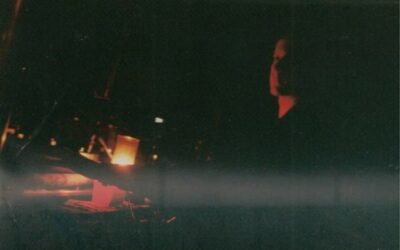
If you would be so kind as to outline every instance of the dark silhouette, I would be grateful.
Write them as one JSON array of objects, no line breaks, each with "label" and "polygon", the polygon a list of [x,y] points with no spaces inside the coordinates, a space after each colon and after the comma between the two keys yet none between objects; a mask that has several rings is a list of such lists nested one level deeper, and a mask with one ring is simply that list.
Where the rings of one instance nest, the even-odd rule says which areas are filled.
[{"label": "dark silhouette", "polygon": [[288,167],[292,169],[307,169],[331,163],[334,157],[333,154],[336,143],[334,136],[334,130],[332,121],[333,117],[328,117],[327,114],[332,115],[329,105],[320,100],[320,86],[315,83],[318,79],[318,75],[323,69],[316,63],[317,42],[312,42],[306,43],[306,40],[295,40],[291,37],[286,35],[278,39],[274,49],[272,62],[270,67],[269,82],[269,91],[272,96],[276,98],[277,104],[277,112],[273,127],[270,132],[265,134],[264,141],[269,152],[266,161],[271,163],[279,167]]}]

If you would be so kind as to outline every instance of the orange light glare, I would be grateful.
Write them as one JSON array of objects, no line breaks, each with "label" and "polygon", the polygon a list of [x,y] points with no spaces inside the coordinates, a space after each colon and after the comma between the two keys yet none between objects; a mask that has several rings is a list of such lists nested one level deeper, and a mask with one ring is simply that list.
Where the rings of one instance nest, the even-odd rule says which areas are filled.
[{"label": "orange light glare", "polygon": [[134,165],[140,140],[129,136],[126,136],[118,135],[116,144],[114,152],[112,158],[111,163],[117,165],[125,166]]},{"label": "orange light glare", "polygon": [[92,183],[92,180],[82,175],[74,173],[48,173],[46,174],[35,174],[34,177],[35,180],[43,184],[53,186],[67,187],[76,186],[87,185]]},{"label": "orange light glare", "polygon": [[82,196],[88,196],[92,194],[92,189],[73,190],[67,189],[60,189],[56,190],[48,189],[42,189],[36,190],[28,189],[23,191],[24,196],[31,197],[61,197]]},{"label": "orange light glare", "polygon": [[79,154],[84,157],[88,159],[97,163],[101,163],[100,158],[98,154],[88,153],[81,151],[80,150]]}]

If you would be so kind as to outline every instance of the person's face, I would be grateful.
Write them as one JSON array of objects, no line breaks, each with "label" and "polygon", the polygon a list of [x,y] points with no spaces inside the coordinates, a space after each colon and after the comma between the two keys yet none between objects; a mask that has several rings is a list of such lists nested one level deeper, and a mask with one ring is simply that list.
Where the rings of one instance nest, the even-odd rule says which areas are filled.
[{"label": "person's face", "polygon": [[284,38],[277,41],[273,55],[273,61],[270,68],[270,75],[269,79],[270,89],[270,94],[273,96],[290,95],[292,90],[292,82],[291,78],[292,64],[290,56],[290,41]]}]

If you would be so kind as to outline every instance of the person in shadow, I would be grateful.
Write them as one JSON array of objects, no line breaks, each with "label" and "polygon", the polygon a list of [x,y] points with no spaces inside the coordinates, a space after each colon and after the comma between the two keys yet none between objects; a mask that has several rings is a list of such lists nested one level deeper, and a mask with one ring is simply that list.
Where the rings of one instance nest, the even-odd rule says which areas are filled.
[{"label": "person in shadow", "polygon": [[288,35],[283,35],[276,41],[269,73],[269,94],[275,98],[277,103],[277,110],[272,128],[264,136],[264,145],[268,148],[267,161],[273,166],[292,169],[312,169],[331,163],[335,145],[334,132],[336,123],[329,106],[322,99],[321,84],[317,82],[317,75],[324,71],[319,62],[321,54],[317,54],[318,48],[318,41],[296,40]]}]

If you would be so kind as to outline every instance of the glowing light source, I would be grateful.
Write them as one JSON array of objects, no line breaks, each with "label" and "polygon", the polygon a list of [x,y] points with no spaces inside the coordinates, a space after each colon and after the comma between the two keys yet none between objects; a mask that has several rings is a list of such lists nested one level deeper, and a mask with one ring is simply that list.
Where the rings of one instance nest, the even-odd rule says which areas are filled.
[{"label": "glowing light source", "polygon": [[111,163],[113,164],[125,166],[134,165],[138,148],[140,141],[141,140],[128,136],[118,135],[116,144],[114,152],[112,156]]},{"label": "glowing light source", "polygon": [[22,133],[18,133],[17,136],[18,139],[24,139],[25,135]]},{"label": "glowing light source", "polygon": [[154,161],[158,160],[159,156],[157,154],[153,154],[152,157],[152,158]]},{"label": "glowing light source", "polygon": [[164,123],[164,119],[159,117],[155,117],[154,122],[157,123],[161,124]]},{"label": "glowing light source", "polygon": [[52,146],[56,146],[57,144],[57,142],[55,138],[51,138],[50,141],[50,145]]}]

